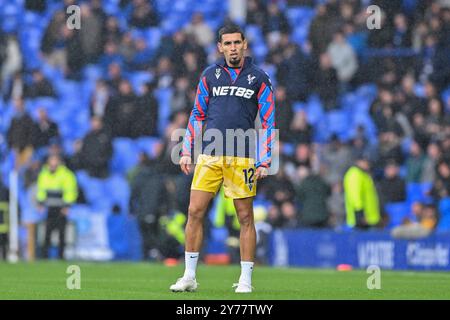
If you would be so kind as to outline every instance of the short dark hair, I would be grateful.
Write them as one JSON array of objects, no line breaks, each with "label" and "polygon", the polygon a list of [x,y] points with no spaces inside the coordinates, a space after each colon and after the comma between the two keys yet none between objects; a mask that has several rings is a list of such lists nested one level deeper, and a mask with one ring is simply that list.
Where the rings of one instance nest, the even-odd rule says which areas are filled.
[{"label": "short dark hair", "polygon": [[239,33],[241,34],[242,40],[245,40],[245,36],[244,33],[241,28],[237,25],[233,24],[228,24],[230,25],[226,25],[221,28],[218,33],[218,42],[220,42],[222,41],[222,37],[224,34]]}]

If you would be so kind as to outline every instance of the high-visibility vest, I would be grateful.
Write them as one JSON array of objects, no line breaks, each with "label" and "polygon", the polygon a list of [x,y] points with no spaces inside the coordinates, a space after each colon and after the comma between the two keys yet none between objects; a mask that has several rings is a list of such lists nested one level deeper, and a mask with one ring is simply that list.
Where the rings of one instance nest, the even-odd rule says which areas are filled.
[{"label": "high-visibility vest", "polygon": [[180,212],[177,212],[171,217],[164,216],[160,218],[160,223],[165,229],[167,233],[168,234],[175,238],[180,244],[184,245],[185,243],[185,232],[184,228],[186,221],[186,215]]},{"label": "high-visibility vest", "polygon": [[8,213],[9,215],[9,206],[8,202],[0,202],[0,234],[5,234],[8,232],[9,228]]},{"label": "high-visibility vest", "polygon": [[37,184],[37,201],[45,203],[46,206],[57,207],[68,205],[73,203],[76,201],[78,194],[76,178],[72,171],[70,171],[67,167],[60,165],[53,174],[46,165],[39,174]]},{"label": "high-visibility vest", "polygon": [[234,205],[233,199],[229,198],[225,198],[223,187],[220,190],[219,195],[214,221],[214,227],[224,227],[225,225],[226,218],[229,217],[231,218],[231,227],[235,230],[240,230],[240,225]]}]

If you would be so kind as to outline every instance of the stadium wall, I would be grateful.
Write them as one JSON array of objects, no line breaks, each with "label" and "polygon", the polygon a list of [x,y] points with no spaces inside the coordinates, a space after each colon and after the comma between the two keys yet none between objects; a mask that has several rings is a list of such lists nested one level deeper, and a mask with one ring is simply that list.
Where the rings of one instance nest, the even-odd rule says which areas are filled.
[{"label": "stadium wall", "polygon": [[420,240],[402,240],[392,238],[388,232],[368,232],[346,231],[341,232],[308,230],[277,230],[271,234],[269,249],[269,261],[272,266],[288,266],[334,268],[340,265],[349,265],[354,268],[366,268],[371,265],[376,265],[382,269],[411,270],[450,270],[449,256],[450,250],[450,234],[436,234]]}]

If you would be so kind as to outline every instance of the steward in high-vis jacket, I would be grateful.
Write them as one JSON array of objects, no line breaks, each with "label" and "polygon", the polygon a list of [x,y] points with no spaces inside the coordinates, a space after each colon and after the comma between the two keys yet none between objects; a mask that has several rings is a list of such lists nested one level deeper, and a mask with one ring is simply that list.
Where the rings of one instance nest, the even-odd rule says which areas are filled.
[{"label": "steward in high-vis jacket", "polygon": [[59,233],[59,245],[58,258],[64,259],[65,237],[65,232],[67,221],[68,208],[76,201],[78,195],[76,178],[73,172],[61,163],[60,157],[56,155],[49,156],[47,164],[42,169],[39,174],[37,184],[37,200],[40,206],[40,212],[45,206],[47,209],[47,215],[45,237],[45,241],[42,254],[42,258],[48,258],[48,251],[50,244],[52,231],[56,229]]},{"label": "steward in high-vis jacket", "polygon": [[344,183],[345,200],[347,223],[348,226],[366,229],[371,227],[375,227],[380,221],[380,215],[378,195],[372,178],[369,172],[370,166],[369,162],[366,158],[361,158],[356,161],[356,165],[350,167],[344,176],[343,185]]}]

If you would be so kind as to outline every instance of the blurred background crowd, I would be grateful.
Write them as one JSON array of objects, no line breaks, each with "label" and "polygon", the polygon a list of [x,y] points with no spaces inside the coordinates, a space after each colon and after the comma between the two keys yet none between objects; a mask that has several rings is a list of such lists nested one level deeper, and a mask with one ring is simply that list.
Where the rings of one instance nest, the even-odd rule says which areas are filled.
[{"label": "blurred background crowd", "polygon": [[[110,244],[117,257],[126,256],[122,231],[130,216],[138,222],[143,258],[177,257],[184,242],[183,230],[188,206],[191,176],[184,176],[169,157],[176,142],[169,140],[173,130],[185,127],[192,108],[199,76],[204,68],[218,59],[216,33],[223,24],[232,22],[241,25],[249,42],[248,54],[271,76],[275,89],[276,121],[280,134],[280,171],[259,183],[255,206],[258,228],[262,235],[275,228],[349,228],[393,230],[393,235],[409,234],[418,228],[420,234],[450,231],[450,2],[445,0],[231,0],[227,1],[207,0],[191,2],[179,0],[94,0],[90,1],[0,0],[0,158],[3,195],[9,190],[8,174],[14,167],[20,171],[19,198],[21,223],[35,224],[46,220],[41,207],[50,205],[38,196],[46,181],[44,175],[49,166],[64,167],[65,173],[74,175],[76,185],[62,188],[64,219],[47,217],[47,230],[60,228],[83,213],[102,212],[107,218]],[[219,194],[210,211],[209,238],[220,237],[214,230],[226,228],[230,247],[238,226],[229,203]],[[381,7],[380,29],[368,29],[367,20],[373,18],[369,5]],[[81,25],[80,30],[68,28],[74,12],[65,10],[74,3],[80,7]],[[44,248],[51,238],[46,234]]]}]

